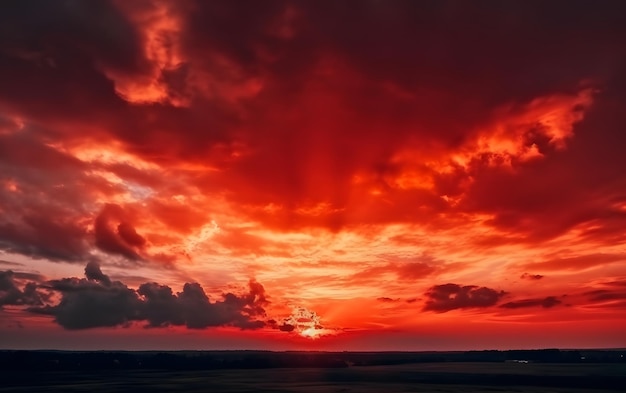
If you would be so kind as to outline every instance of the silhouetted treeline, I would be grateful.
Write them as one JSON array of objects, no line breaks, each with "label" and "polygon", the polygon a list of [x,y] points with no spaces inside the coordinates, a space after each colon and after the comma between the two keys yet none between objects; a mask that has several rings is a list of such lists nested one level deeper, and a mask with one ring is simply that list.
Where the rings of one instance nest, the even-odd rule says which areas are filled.
[{"label": "silhouetted treeline", "polygon": [[90,352],[68,351],[0,351],[0,366],[4,370],[54,371],[59,370],[143,369],[186,370],[283,368],[334,368],[354,366],[391,365],[414,363],[435,362],[501,362],[564,363],[609,363],[626,362],[626,350],[570,350],[544,349],[542,350],[476,351],[458,352],[282,352],[260,351],[220,351],[118,352],[100,351]]}]

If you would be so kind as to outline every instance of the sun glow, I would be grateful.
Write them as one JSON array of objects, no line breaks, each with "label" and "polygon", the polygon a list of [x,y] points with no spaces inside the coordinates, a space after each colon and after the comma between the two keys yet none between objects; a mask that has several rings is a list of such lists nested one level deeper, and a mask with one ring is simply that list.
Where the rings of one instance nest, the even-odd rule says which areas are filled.
[{"label": "sun glow", "polygon": [[316,339],[318,338],[323,334],[319,331],[322,329],[316,329],[315,327],[311,327],[303,330],[298,333],[303,337],[309,338],[312,339]]},{"label": "sun glow", "polygon": [[310,339],[317,339],[324,336],[333,335],[337,334],[337,330],[326,328],[321,324],[321,317],[316,313],[303,307],[297,307],[289,317],[284,320],[283,324],[280,328],[283,330],[291,331],[302,337]]}]

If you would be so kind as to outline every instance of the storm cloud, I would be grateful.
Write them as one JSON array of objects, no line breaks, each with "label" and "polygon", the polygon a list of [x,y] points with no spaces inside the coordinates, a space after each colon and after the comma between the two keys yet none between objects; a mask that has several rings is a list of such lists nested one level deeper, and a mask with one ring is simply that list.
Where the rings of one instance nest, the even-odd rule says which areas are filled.
[{"label": "storm cloud", "polygon": [[33,282],[28,282],[21,289],[15,281],[16,275],[13,271],[9,270],[7,271],[0,271],[0,309],[5,305],[16,305],[20,306],[25,305],[43,305],[42,297],[37,290],[37,283]]},{"label": "storm cloud", "polygon": [[132,260],[137,260],[141,259],[139,252],[140,247],[145,243],[145,239],[138,234],[133,226],[125,220],[127,219],[124,211],[119,205],[111,204],[107,204],[96,218],[95,223],[95,234],[96,246],[106,252],[113,254],[118,254]]},{"label": "storm cloud", "polygon": [[498,291],[491,288],[472,285],[468,285],[462,286],[457,284],[450,283],[431,287],[425,294],[427,299],[423,311],[446,312],[457,309],[474,308],[484,308],[493,306],[505,295],[505,291]]},{"label": "storm cloud", "polygon": [[[265,313],[264,306],[268,303],[263,286],[255,281],[249,281],[249,292],[242,295],[224,293],[219,300],[211,301],[199,283],[186,283],[181,292],[174,294],[170,287],[153,283],[145,283],[135,290],[128,287],[120,281],[111,281],[100,269],[98,265],[90,262],[85,269],[87,279],[67,278],[45,282],[41,287],[60,293],[61,297],[59,304],[27,308],[29,312],[53,316],[56,323],[67,329],[83,329],[99,327],[128,326],[135,321],[148,321],[147,327],[186,326],[191,329],[201,329],[218,326],[233,326],[243,329],[257,329],[265,326]],[[14,286],[7,289],[15,292]],[[26,291],[20,296],[29,295]],[[20,304],[43,304],[41,303],[25,303]]]}]

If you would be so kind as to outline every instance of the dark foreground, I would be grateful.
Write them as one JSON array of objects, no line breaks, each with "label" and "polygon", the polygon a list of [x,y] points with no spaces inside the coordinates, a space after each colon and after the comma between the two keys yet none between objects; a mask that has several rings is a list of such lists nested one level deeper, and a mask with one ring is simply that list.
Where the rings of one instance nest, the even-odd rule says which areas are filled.
[{"label": "dark foreground", "polygon": [[498,392],[574,392],[582,393],[599,392],[623,392],[626,385],[626,364],[561,364],[479,363],[422,363],[400,365],[339,368],[288,368],[266,369],[239,369],[196,371],[118,370],[78,372],[65,371],[9,374],[0,386],[0,392],[120,392],[124,391],[177,392]]},{"label": "dark foreground", "polygon": [[[623,351],[576,353],[577,358],[564,351],[553,351],[414,353],[330,353],[290,352],[284,353],[243,351],[221,352],[175,352],[171,353],[141,352],[102,352],[0,351],[0,392],[226,392],[498,392],[550,392],[557,393],[626,392],[626,364],[623,360]],[[535,359],[519,359],[520,355]]]}]

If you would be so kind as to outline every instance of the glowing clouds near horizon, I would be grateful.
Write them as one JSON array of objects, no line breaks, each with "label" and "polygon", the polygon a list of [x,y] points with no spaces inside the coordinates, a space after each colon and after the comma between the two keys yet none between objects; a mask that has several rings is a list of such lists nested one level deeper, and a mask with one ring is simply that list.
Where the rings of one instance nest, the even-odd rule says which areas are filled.
[{"label": "glowing clouds near horizon", "polygon": [[316,339],[330,335],[335,335],[340,332],[336,329],[325,328],[322,324],[322,318],[313,311],[311,311],[303,307],[296,307],[291,315],[283,320],[282,324],[278,325],[279,330],[287,332],[292,332],[308,339]]}]

